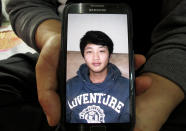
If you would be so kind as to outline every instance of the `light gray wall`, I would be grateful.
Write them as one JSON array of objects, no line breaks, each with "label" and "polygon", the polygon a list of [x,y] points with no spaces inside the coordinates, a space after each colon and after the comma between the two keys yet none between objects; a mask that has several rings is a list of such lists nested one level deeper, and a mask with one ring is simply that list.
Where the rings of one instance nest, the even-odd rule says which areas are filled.
[{"label": "light gray wall", "polygon": [[67,39],[68,46],[68,50],[71,51],[79,51],[79,45],[80,39],[87,31],[92,30],[97,30],[105,32],[112,40],[114,44],[114,53],[128,53],[128,36],[127,21],[127,17],[126,15],[122,15],[114,14],[116,15],[110,14],[104,14],[106,15],[100,14],[93,14],[95,15],[87,14],[70,14],[68,18],[68,41]]}]

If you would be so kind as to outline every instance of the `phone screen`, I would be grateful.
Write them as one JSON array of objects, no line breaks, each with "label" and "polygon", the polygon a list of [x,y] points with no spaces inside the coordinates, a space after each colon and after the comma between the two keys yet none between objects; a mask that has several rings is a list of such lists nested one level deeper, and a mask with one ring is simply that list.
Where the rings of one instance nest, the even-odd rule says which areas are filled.
[{"label": "phone screen", "polygon": [[66,84],[66,122],[69,123],[129,123],[131,118],[131,99],[130,94],[131,89],[130,77],[129,44],[128,17],[126,13],[114,13],[110,14],[104,13],[105,14],[97,13],[92,14],[86,13],[68,13],[67,18],[67,40]]}]

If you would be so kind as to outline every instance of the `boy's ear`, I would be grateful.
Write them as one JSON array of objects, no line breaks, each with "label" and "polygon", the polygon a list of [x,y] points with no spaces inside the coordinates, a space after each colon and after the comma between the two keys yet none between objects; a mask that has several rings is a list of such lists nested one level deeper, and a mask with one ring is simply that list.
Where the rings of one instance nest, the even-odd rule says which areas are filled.
[{"label": "boy's ear", "polygon": [[112,57],[112,54],[110,54],[109,59],[113,58]]}]

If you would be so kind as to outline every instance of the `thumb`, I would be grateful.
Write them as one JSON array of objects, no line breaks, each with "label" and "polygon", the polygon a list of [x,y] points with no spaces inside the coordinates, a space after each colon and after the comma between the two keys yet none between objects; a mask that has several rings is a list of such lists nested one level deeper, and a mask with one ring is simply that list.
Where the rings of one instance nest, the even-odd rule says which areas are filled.
[{"label": "thumb", "polygon": [[146,91],[151,85],[152,84],[152,80],[149,76],[143,75],[136,77],[135,84],[136,82],[136,95],[139,95]]}]

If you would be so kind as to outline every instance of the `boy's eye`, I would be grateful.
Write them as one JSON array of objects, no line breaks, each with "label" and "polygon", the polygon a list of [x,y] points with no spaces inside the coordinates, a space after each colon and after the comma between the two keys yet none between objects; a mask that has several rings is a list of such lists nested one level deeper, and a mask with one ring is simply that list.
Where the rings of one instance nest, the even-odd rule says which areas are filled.
[{"label": "boy's eye", "polygon": [[86,51],[86,53],[91,53],[93,51]]},{"label": "boy's eye", "polygon": [[106,51],[104,50],[100,50],[101,53],[104,53]]}]

